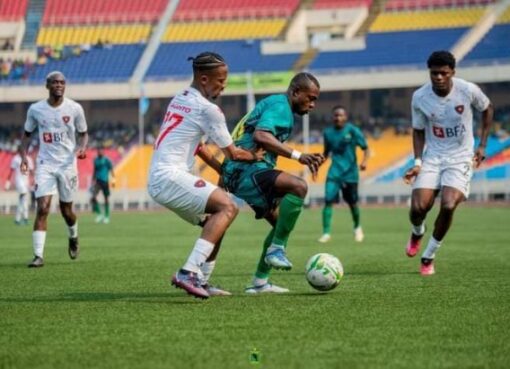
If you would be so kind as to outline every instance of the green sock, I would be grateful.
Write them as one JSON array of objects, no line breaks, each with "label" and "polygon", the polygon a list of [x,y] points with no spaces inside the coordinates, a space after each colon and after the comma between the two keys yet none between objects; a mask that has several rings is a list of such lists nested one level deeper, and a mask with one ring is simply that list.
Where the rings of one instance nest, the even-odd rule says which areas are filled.
[{"label": "green sock", "polygon": [[276,223],[274,236],[272,242],[278,245],[282,245],[286,247],[289,236],[293,229],[299,216],[303,206],[304,199],[292,194],[288,194],[283,197],[279,207],[279,215]]},{"label": "green sock", "polygon": [[93,212],[98,215],[102,214],[101,213],[99,204],[96,202],[95,201],[92,205]]},{"label": "green sock", "polygon": [[325,205],[323,209],[322,215],[323,229],[323,234],[330,234],[331,228],[331,223],[333,211],[333,207],[330,205]]},{"label": "green sock", "polygon": [[270,245],[274,236],[275,230],[273,227],[271,230],[264,241],[262,253],[259,261],[255,275],[256,278],[265,279],[267,279],[272,268],[270,265],[266,264],[264,260],[265,258],[266,252]]},{"label": "green sock", "polygon": [[360,211],[358,206],[352,206],[350,209],[354,225],[354,229],[355,228],[359,227],[360,223]]},{"label": "green sock", "polygon": [[109,218],[110,214],[110,208],[109,203],[107,204],[105,204],[105,217],[108,218]]}]

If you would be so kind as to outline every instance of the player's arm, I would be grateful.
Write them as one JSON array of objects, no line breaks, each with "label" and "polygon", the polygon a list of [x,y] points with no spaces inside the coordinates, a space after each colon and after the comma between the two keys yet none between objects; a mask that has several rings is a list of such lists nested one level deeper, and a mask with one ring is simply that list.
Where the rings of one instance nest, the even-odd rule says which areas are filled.
[{"label": "player's arm", "polygon": [[367,166],[368,158],[370,157],[370,153],[368,145],[367,147],[363,148],[362,147],[363,153],[363,155],[362,160],[359,166],[362,171],[366,170]]},{"label": "player's arm", "polygon": [[407,170],[403,178],[405,183],[411,184],[419,173],[421,169],[423,153],[425,145],[425,129],[427,121],[426,117],[419,107],[420,98],[414,95],[413,95],[411,107],[412,113],[412,122],[413,132],[412,136],[414,156],[414,163],[413,167]]},{"label": "player's arm", "polygon": [[8,175],[7,175],[5,184],[4,188],[6,191],[10,190],[11,184],[11,178],[14,172],[14,170],[11,166],[9,169]]},{"label": "player's arm", "polygon": [[30,144],[31,138],[31,132],[25,130],[21,142],[21,149],[20,153],[21,159],[20,169],[21,173],[25,175],[27,174],[29,170],[28,153],[28,149]]},{"label": "player's arm", "polygon": [[271,132],[263,130],[256,129],[253,135],[253,138],[257,145],[263,148],[264,150],[280,156],[293,159],[308,167],[314,177],[317,175],[319,166],[325,161],[324,156],[319,153],[308,154],[300,152],[291,148],[278,140]]},{"label": "player's arm", "polygon": [[368,145],[365,137],[363,133],[360,129],[356,127],[355,130],[354,129],[357,144],[363,151],[363,155],[362,160],[359,166],[360,170],[362,171],[366,170],[367,166],[368,159],[370,155],[370,153]]},{"label": "player's arm", "polygon": [[485,150],[487,143],[488,137],[492,126],[493,116],[494,110],[492,104],[489,104],[487,108],[482,112],[482,123],[480,141],[474,155],[474,164],[475,168],[479,167],[485,158]]},{"label": "player's arm", "polygon": [[324,131],[323,136],[324,148],[323,155],[325,159],[327,159],[331,151],[331,147],[330,146],[329,141],[326,136],[326,134]]},{"label": "player's arm", "polygon": [[211,152],[207,147],[207,146],[202,143],[201,143],[197,149],[197,155],[209,166],[214,169],[217,173],[221,175],[222,171],[221,166],[221,164]]},{"label": "player's arm", "polygon": [[86,119],[84,113],[82,106],[78,104],[76,113],[75,122],[76,129],[78,133],[77,154],[78,159],[86,159],[86,151],[89,137],[88,136]]}]

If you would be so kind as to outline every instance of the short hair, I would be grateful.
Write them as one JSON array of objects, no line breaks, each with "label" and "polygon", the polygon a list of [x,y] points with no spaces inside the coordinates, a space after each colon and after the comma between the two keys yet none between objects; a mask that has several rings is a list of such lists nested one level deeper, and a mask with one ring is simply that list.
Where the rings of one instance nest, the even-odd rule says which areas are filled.
[{"label": "short hair", "polygon": [[347,115],[348,111],[345,106],[341,105],[336,105],[334,106],[333,106],[332,110],[331,110],[333,114],[336,110],[342,109]]},{"label": "short hair", "polygon": [[301,88],[311,86],[309,85],[313,84],[318,88],[320,89],[320,85],[319,82],[316,77],[311,74],[312,73],[304,72],[300,72],[294,76],[290,82],[289,87],[290,90],[293,90]]},{"label": "short hair", "polygon": [[427,65],[429,69],[434,66],[442,67],[440,66],[448,66],[452,69],[455,69],[456,63],[456,61],[454,55],[448,51],[442,50],[438,51],[436,51],[432,53],[429,57],[427,61]]},{"label": "short hair", "polygon": [[226,65],[225,59],[217,53],[208,51],[207,52],[203,52],[199,54],[195,57],[188,57],[188,61],[192,61],[193,72],[200,72],[209,71],[218,68],[218,67]]},{"label": "short hair", "polygon": [[58,76],[62,76],[64,80],[66,79],[63,73],[59,71],[51,71],[53,72],[48,73],[46,77],[46,83],[50,83],[54,78]]}]

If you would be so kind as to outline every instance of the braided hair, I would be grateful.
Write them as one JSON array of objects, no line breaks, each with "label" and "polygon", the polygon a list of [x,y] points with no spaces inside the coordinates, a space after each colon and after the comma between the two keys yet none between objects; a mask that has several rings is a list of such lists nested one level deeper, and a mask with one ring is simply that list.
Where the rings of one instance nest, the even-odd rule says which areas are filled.
[{"label": "braided hair", "polygon": [[221,66],[225,66],[226,62],[222,56],[214,52],[208,52],[203,52],[199,54],[195,57],[188,57],[188,61],[192,61],[193,73],[200,72],[209,71],[217,68]]}]

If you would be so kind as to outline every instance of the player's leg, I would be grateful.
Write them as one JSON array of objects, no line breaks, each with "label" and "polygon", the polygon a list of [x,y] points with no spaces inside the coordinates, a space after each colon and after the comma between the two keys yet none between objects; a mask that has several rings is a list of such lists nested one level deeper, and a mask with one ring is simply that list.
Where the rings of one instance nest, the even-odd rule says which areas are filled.
[{"label": "player's leg", "polygon": [[105,214],[103,222],[107,225],[110,221],[110,205],[109,201],[110,191],[108,182],[103,182],[102,185],[102,189],[104,200],[104,201]]},{"label": "player's leg", "polygon": [[98,200],[97,201],[97,196],[100,190],[100,186],[97,182],[97,180],[92,189],[92,194],[91,201],[93,213],[96,214],[95,222],[98,223],[102,222],[103,218]]},{"label": "player's leg", "polygon": [[353,222],[354,238],[356,242],[362,242],[364,238],[364,234],[361,226],[360,219],[360,210],[358,204],[359,200],[358,189],[358,183],[353,182],[351,183],[344,183],[342,186],[342,196],[345,202],[348,204]]},{"label": "player's leg", "polygon": [[216,264],[216,259],[218,255],[224,234],[217,243],[216,243],[212,252],[200,268],[200,276],[202,288],[203,288],[208,292],[209,296],[228,296],[233,295],[228,291],[223,289],[210,283],[210,278],[215,268]]},{"label": "player's leg", "polygon": [[52,195],[42,196],[36,199],[36,215],[34,223],[32,238],[33,238],[33,248],[34,258],[31,263],[28,264],[28,267],[42,267],[44,264],[43,260],[44,256],[44,249],[46,237],[47,227],[47,218],[49,214],[50,210]]},{"label": "player's leg", "polygon": [[433,234],[422,256],[421,263],[421,275],[427,275],[434,274],[434,259],[435,255],[451,225],[453,219],[453,215],[458,205],[468,198],[470,182],[472,175],[472,165],[471,158],[467,157],[466,160],[455,163],[448,163],[448,167],[443,170],[441,179],[442,189],[440,210],[435,222]]},{"label": "player's leg", "polygon": [[328,242],[331,238],[331,223],[333,212],[333,205],[339,201],[340,182],[335,180],[327,180],[325,186],[325,204],[322,213],[322,219],[323,231],[322,235],[318,240],[318,242],[324,243]]},{"label": "player's leg", "polygon": [[57,176],[57,185],[59,196],[59,203],[61,212],[68,229],[68,253],[70,258],[74,260],[79,256],[80,248],[79,250],[78,227],[77,217],[73,210],[73,198],[78,186],[78,176],[76,167],[72,166],[59,172]]},{"label": "player's leg", "polygon": [[411,208],[409,214],[410,221],[412,225],[411,235],[406,248],[406,254],[410,257],[414,257],[419,251],[421,245],[421,241],[425,232],[425,228],[424,221],[427,214],[433,206],[436,197],[439,190],[423,188],[417,188],[412,191],[411,200]]},{"label": "player's leg", "polygon": [[276,197],[281,198],[279,206],[279,212],[274,229],[274,235],[271,244],[267,250],[265,261],[276,269],[290,270],[293,266],[286,256],[285,251],[289,237],[303,208],[304,200],[308,190],[306,182],[300,178],[283,172],[276,176],[272,190],[276,195]]},{"label": "player's leg", "polygon": [[15,215],[15,224],[17,225],[21,225],[22,218],[23,214],[23,210],[24,198],[26,195],[27,194],[19,193],[18,198],[18,202]]},{"label": "player's leg", "polygon": [[27,192],[23,194],[22,195],[22,221],[24,225],[27,225],[28,223],[28,213],[29,203],[28,205],[29,199],[29,193]]},{"label": "player's leg", "polygon": [[269,277],[272,266],[265,262],[266,253],[271,244],[274,237],[275,227],[278,217],[278,209],[274,209],[271,213],[267,214],[265,218],[268,221],[272,228],[266,237],[263,246],[263,248],[252,283],[252,285],[246,288],[245,292],[250,294],[263,293],[284,293],[289,291],[288,289],[269,283]]}]

